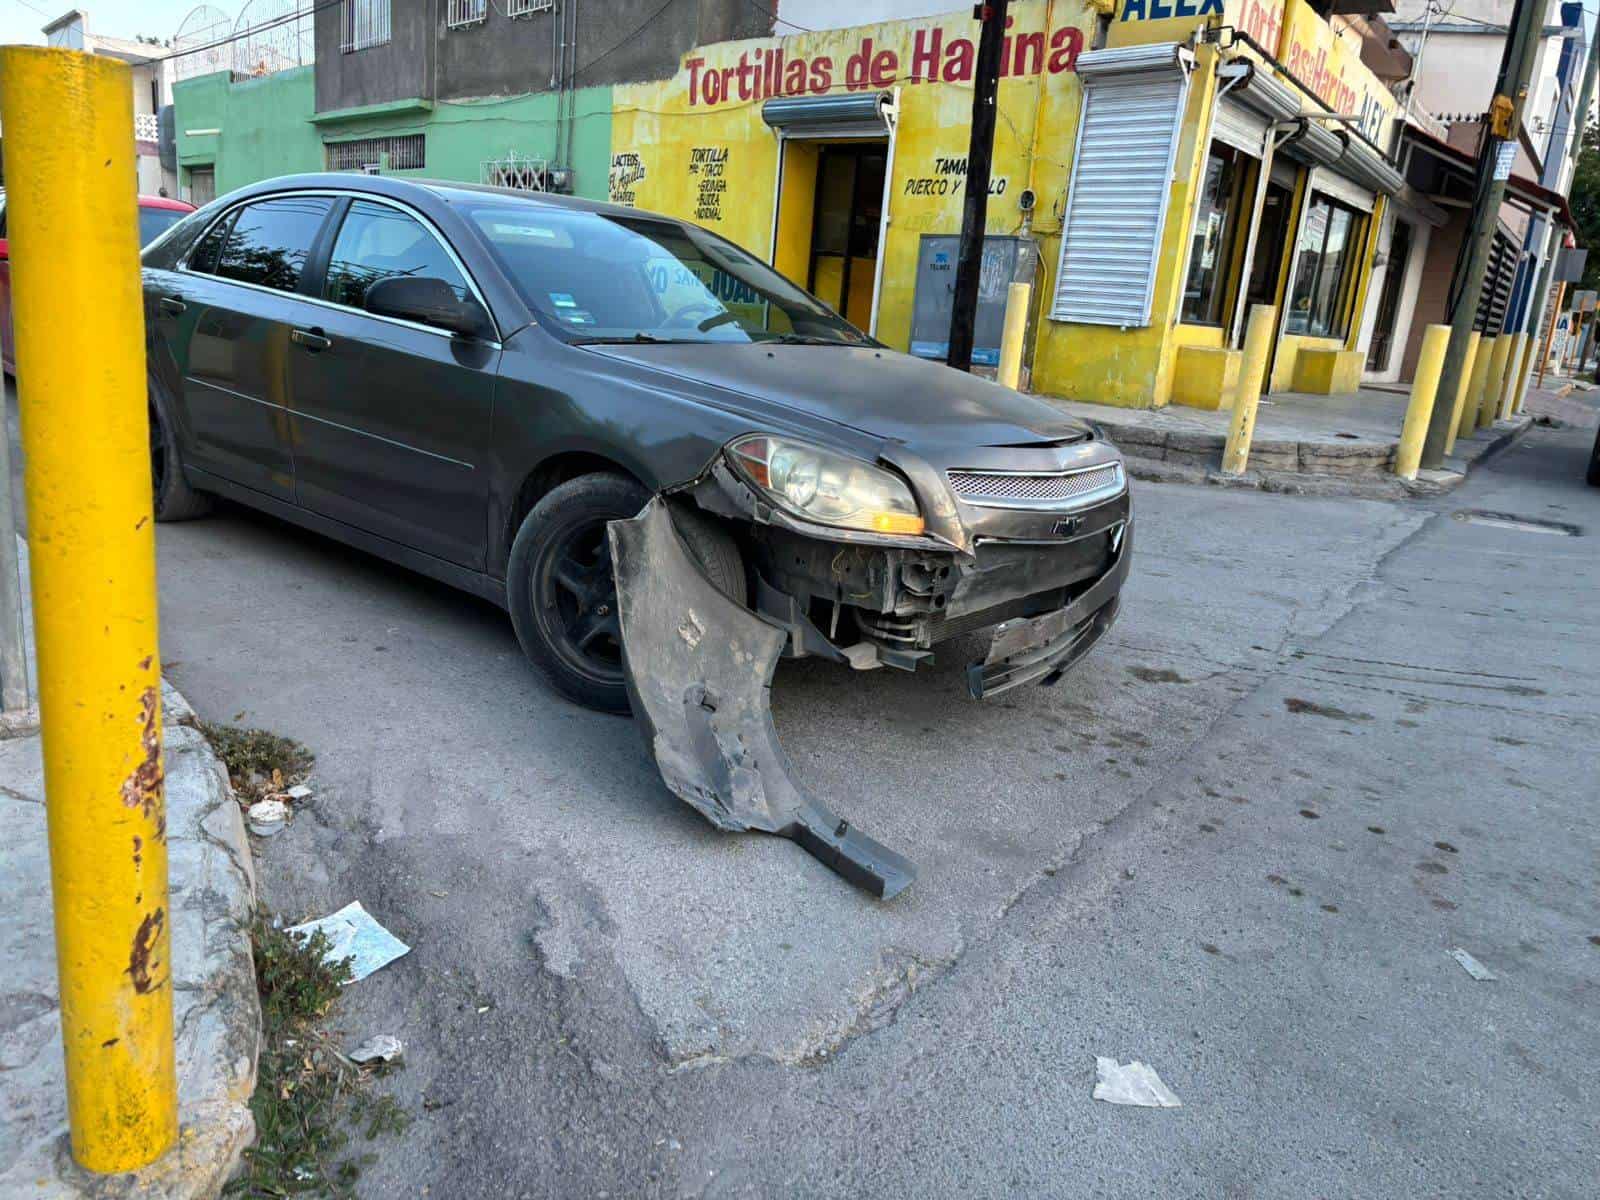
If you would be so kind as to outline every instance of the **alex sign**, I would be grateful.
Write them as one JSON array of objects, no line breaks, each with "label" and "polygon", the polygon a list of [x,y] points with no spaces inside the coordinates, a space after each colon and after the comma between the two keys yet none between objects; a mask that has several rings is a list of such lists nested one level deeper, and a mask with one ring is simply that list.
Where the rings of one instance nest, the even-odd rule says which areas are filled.
[{"label": "alex sign", "polygon": [[[690,107],[710,107],[731,102],[754,102],[771,98],[845,91],[880,90],[899,84],[971,82],[975,66],[976,42],[971,36],[948,35],[942,26],[914,28],[909,46],[899,45],[888,37],[860,36],[846,54],[814,52],[782,44],[741,50],[735,62],[719,64],[702,55],[684,59]],[[1001,76],[1069,73],[1084,45],[1083,30],[1069,25],[1050,31],[1016,30],[1016,16],[1007,19],[1008,32],[1002,41]]]}]

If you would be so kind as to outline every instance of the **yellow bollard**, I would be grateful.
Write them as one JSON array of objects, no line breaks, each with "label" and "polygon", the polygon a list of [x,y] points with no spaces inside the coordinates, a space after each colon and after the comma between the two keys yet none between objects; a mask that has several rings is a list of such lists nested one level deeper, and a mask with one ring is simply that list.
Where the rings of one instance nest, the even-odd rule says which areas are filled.
[{"label": "yellow bollard", "polygon": [[173,1145],[177,1133],[154,540],[135,181],[131,69],[117,60],[67,50],[16,46],[0,49],[0,120],[5,131],[7,222],[13,271],[14,330],[23,444],[51,874],[72,1153],[80,1165],[96,1172],[122,1172],[150,1163]]},{"label": "yellow bollard", "polygon": [[1423,340],[1396,458],[1395,472],[1401,479],[1414,480],[1417,475],[1425,439],[1434,404],[1445,353],[1451,332],[1450,325],[1434,324],[1427,327]]},{"label": "yellow bollard", "polygon": [[1526,377],[1526,372],[1529,361],[1530,338],[1526,332],[1519,332],[1514,335],[1515,339],[1509,361],[1507,387],[1502,396],[1499,415],[1501,419],[1509,419],[1520,406],[1520,396]]},{"label": "yellow bollard", "polygon": [[1494,338],[1492,352],[1484,385],[1477,398],[1478,404],[1476,419],[1477,428],[1486,428],[1492,425],[1496,416],[1500,392],[1503,387],[1513,335],[1501,334]]},{"label": "yellow bollard", "polygon": [[1239,377],[1221,469],[1225,474],[1240,475],[1246,470],[1266,364],[1274,333],[1277,311],[1276,306],[1257,304],[1252,306],[1248,320]]},{"label": "yellow bollard", "polygon": [[1013,282],[1009,285],[998,364],[997,380],[1005,386],[1014,389],[1018,387],[1031,290],[1030,284]]},{"label": "yellow bollard", "polygon": [[1458,433],[1462,438],[1476,431],[1480,396],[1485,386],[1493,355],[1494,342],[1492,338],[1480,337],[1477,353],[1475,357],[1469,390],[1464,402]]},{"label": "yellow bollard", "polygon": [[1477,363],[1481,334],[1472,330],[1460,374],[1452,410],[1453,414],[1445,446],[1445,455],[1451,454],[1464,422],[1467,396],[1475,393],[1470,385],[1476,376]]}]

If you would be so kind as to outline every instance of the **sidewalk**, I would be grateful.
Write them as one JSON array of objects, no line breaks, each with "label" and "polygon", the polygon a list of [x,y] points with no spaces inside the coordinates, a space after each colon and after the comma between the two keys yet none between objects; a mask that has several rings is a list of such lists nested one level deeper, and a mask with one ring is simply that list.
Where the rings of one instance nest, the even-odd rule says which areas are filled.
[{"label": "sidewalk", "polygon": [[[177,692],[164,684],[163,695],[174,1001],[180,1102],[180,1142],[163,1160],[139,1172],[114,1176],[91,1175],[72,1162],[68,1142],[40,742],[37,727],[19,726],[0,737],[0,947],[8,977],[0,993],[0,1197],[37,1197],[41,1200],[210,1197],[218,1194],[255,1130],[248,1102],[254,1089],[260,1020],[247,926],[255,901],[253,872],[243,822],[222,765],[193,723],[193,712]],[[26,547],[22,547],[23,597],[28,598]],[[33,671],[31,618],[27,621],[30,677]]]},{"label": "sidewalk", "polygon": [[1261,397],[1247,474],[1238,479],[1220,475],[1221,458],[1231,418],[1230,411],[1208,411],[1175,405],[1160,409],[1129,409],[1045,397],[1064,410],[1100,424],[1126,455],[1134,477],[1173,482],[1206,482],[1298,494],[1392,497],[1449,490],[1458,485],[1475,463],[1527,430],[1532,418],[1525,412],[1458,440],[1442,471],[1423,472],[1410,486],[1394,476],[1393,466],[1408,399],[1406,391],[1370,386],[1353,395],[1333,396],[1286,392]]}]

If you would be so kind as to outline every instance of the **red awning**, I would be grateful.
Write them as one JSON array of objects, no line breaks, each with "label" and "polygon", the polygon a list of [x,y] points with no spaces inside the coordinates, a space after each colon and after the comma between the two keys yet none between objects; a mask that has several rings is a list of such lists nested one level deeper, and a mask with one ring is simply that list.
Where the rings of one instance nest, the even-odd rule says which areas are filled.
[{"label": "red awning", "polygon": [[[1524,204],[1551,214],[1569,229],[1576,229],[1576,224],[1565,196],[1546,188],[1527,176],[1513,173],[1508,181],[1507,191]],[[1476,157],[1412,125],[1405,125],[1403,135],[1419,147],[1449,165],[1459,169],[1469,179],[1474,176],[1476,169]]]}]

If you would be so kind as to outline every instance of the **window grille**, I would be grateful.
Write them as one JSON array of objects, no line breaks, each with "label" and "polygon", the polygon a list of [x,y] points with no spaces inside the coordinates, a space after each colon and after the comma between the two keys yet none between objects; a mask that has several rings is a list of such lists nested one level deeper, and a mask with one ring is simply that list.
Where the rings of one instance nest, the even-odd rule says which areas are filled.
[{"label": "window grille", "polygon": [[487,0],[448,0],[446,15],[446,26],[450,29],[461,29],[483,23],[487,20]]},{"label": "window grille", "polygon": [[425,135],[417,134],[404,135],[325,143],[326,168],[331,171],[363,170],[378,167],[387,153],[389,170],[413,170],[425,167]]},{"label": "window grille", "polygon": [[519,155],[513,151],[502,158],[483,161],[481,165],[481,182],[490,185],[527,191],[542,192],[549,190],[549,173],[546,159]]},{"label": "window grille", "polygon": [[511,18],[530,16],[540,13],[554,11],[554,0],[507,0],[506,15]]},{"label": "window grille", "polygon": [[341,51],[347,53],[387,43],[391,40],[391,0],[343,0]]}]

